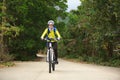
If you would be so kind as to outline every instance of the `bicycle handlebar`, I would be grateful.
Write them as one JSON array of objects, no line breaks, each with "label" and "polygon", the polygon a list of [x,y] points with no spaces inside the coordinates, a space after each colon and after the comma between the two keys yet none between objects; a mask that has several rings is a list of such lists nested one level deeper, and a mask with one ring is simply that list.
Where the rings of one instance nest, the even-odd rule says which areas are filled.
[{"label": "bicycle handlebar", "polygon": [[51,42],[52,40],[56,41],[60,41],[59,40],[58,38],[45,38],[42,40],[49,41]]}]

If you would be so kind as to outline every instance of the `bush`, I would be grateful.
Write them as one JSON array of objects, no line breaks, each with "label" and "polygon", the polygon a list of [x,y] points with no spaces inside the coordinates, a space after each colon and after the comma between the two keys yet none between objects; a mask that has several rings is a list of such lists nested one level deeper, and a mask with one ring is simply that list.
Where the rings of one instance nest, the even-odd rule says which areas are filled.
[{"label": "bush", "polygon": [[0,57],[0,61],[7,62],[8,61],[12,61],[14,58],[14,56],[9,54],[1,54]]},{"label": "bush", "polygon": [[34,60],[36,58],[36,54],[30,53],[25,52],[27,53],[23,52],[20,52],[22,53],[17,53],[15,54],[14,52],[14,58],[15,56],[14,60],[29,61]]},{"label": "bush", "polygon": [[1,63],[0,64],[0,65],[4,67],[5,65],[7,67],[11,67],[15,65],[13,62],[3,62]]},{"label": "bush", "polygon": [[77,58],[81,61],[84,61],[84,58],[81,56],[80,56]]}]

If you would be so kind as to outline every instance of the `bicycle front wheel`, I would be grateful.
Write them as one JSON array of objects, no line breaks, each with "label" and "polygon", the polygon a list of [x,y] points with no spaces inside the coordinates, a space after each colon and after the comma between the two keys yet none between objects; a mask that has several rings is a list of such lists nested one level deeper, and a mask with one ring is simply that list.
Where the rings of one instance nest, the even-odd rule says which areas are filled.
[{"label": "bicycle front wheel", "polygon": [[51,73],[51,56],[49,51],[49,73]]},{"label": "bicycle front wheel", "polygon": [[55,71],[55,63],[52,63],[52,70]]}]

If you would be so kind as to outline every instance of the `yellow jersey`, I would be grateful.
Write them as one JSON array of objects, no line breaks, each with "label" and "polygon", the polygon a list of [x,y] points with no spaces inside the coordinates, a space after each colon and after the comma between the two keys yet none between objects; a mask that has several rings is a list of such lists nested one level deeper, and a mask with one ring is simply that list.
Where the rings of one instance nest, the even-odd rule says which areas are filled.
[{"label": "yellow jersey", "polygon": [[[55,39],[57,36],[57,38],[61,38],[61,36],[58,30],[57,31],[56,27],[54,32],[54,26],[51,30],[50,28],[46,28],[43,33],[41,37],[42,39],[47,35],[48,38],[51,38]],[[57,42],[55,40],[52,40],[52,42]],[[48,34],[48,29],[49,29],[49,33]]]}]

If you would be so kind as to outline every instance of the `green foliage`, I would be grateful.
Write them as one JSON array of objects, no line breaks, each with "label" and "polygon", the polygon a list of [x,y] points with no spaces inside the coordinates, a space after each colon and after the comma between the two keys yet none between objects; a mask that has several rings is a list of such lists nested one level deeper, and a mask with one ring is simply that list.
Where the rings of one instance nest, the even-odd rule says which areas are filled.
[{"label": "green foliage", "polygon": [[[78,7],[78,10],[74,11],[74,10],[70,12],[68,16],[69,18],[69,24],[67,25],[67,29],[68,28],[66,32],[70,32],[67,34],[69,35],[68,40],[65,40],[63,44],[66,47],[62,49],[64,50],[61,52],[65,52],[66,49],[66,55],[63,56],[67,56],[73,56],[73,58],[77,58],[83,61],[93,62],[94,63],[101,64],[105,62],[105,64],[116,66],[116,65],[119,66],[120,64],[118,63],[120,60],[120,55],[115,53],[114,52],[115,47],[120,44],[120,24],[120,15],[117,14],[120,14],[120,8],[118,4],[120,4],[120,1],[118,0],[81,0],[82,4]],[[113,59],[114,58],[116,59]],[[113,64],[110,64],[111,63]]]},{"label": "green foliage", "polygon": [[15,65],[13,62],[0,62],[0,66],[2,66],[11,67]]},{"label": "green foliage", "polygon": [[19,35],[20,29],[20,28],[12,26],[8,27],[1,27],[0,25],[0,31],[4,30],[3,31],[3,35],[6,36],[8,36],[15,37]]},{"label": "green foliage", "polygon": [[[40,37],[44,29],[48,26],[47,23],[48,20],[53,19],[55,21],[57,21],[57,17],[65,18],[66,13],[65,10],[67,9],[66,0],[57,0],[53,1],[39,0],[6,0],[6,6],[5,4],[6,10],[5,15],[4,15],[6,18],[6,22],[7,26],[4,27],[4,41],[7,46],[8,52],[13,55],[14,55],[16,60],[30,60],[34,58],[39,49],[43,49],[45,47],[45,43],[41,41],[40,42]],[[62,28],[64,27],[64,23],[61,23],[59,29],[62,30],[63,30]],[[1,12],[0,16],[2,17],[3,15]],[[0,22],[2,21],[0,18]],[[59,24],[55,24],[57,25],[59,26]]]},{"label": "green foliage", "polygon": [[[69,13],[66,13],[65,10],[67,9],[67,5],[65,4],[67,0],[52,0],[48,1],[44,0],[6,0],[6,6],[2,7],[3,4],[1,0],[0,4],[0,8],[5,8],[5,12],[3,14],[1,9],[0,10],[0,25],[2,25],[2,17],[6,17],[6,21],[4,23],[4,27],[0,27],[0,33],[3,29],[4,35],[4,43],[7,47],[5,48],[7,52],[8,53],[12,54],[16,60],[29,60],[34,58],[36,53],[40,49],[44,49],[45,45],[44,41],[40,41],[40,37],[44,29],[48,26],[47,23],[48,20],[52,19],[56,22],[55,26],[56,25],[58,29],[62,36],[62,40],[59,43],[59,48],[58,46],[60,57],[73,58],[81,60],[79,61],[84,61],[105,65],[119,66],[120,61],[120,57],[119,53],[114,53],[114,50],[119,50],[120,49],[115,47],[120,44],[120,15],[120,10],[119,3],[120,5],[120,0],[81,0],[81,4],[78,8],[78,10],[74,11],[74,10]],[[61,22],[57,21],[58,17],[64,19],[66,19]]]},{"label": "green foliage", "polygon": [[12,61],[14,58],[14,56],[9,54],[1,54],[0,57],[0,61],[9,62],[7,61]]}]

